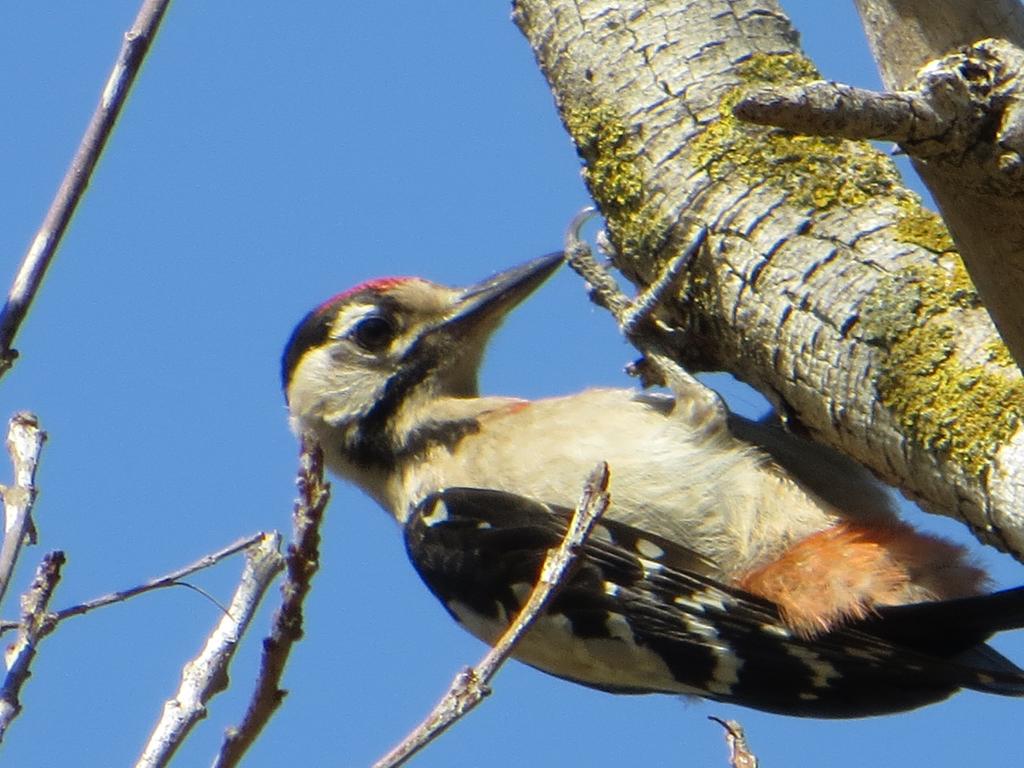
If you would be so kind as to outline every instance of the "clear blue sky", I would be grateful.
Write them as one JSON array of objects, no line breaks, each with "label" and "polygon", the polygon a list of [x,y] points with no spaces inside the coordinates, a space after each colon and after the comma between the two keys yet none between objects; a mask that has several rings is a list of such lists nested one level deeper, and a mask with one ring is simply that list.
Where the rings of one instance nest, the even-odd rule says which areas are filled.
[{"label": "clear blue sky", "polygon": [[[508,2],[438,3],[176,3],[173,8],[18,344],[24,357],[0,384],[0,416],[31,408],[49,431],[37,515],[42,545],[26,552],[19,591],[44,549],[63,548],[70,557],[55,604],[63,606],[161,574],[252,531],[288,528],[296,454],[278,385],[279,350],[306,309],[356,281],[382,274],[421,274],[441,281],[466,282],[559,247],[564,224],[587,200],[576,157],[525,42],[510,22]],[[499,674],[492,699],[419,758],[418,766],[623,765],[726,766],[721,730],[705,716],[739,717],[765,766],[816,766],[1005,764],[1020,759],[1018,724],[1024,702],[970,694],[906,716],[847,722],[802,721],[667,697],[618,697],[583,689],[512,663]],[[323,565],[307,607],[307,634],[288,666],[286,704],[250,755],[249,766],[366,765],[406,732],[432,705],[459,666],[477,660],[484,647],[453,624],[413,574],[394,523],[361,495],[338,482],[324,532]],[[22,700],[26,708],[2,747],[8,766],[118,766],[133,761],[180,672],[219,616],[216,606],[181,588],[154,594],[69,622],[43,644]],[[0,280],[6,285],[39,222],[90,113],[138,0],[4,4],[0,13],[0,67],[4,118],[0,133],[0,174],[8,191],[0,208]],[[486,391],[532,396],[569,392],[590,384],[629,384],[619,370],[632,356],[607,319],[588,304],[575,277],[566,272],[543,289],[497,336],[482,379]],[[785,2],[825,76],[869,86],[877,82],[851,3]],[[269,616],[265,610],[232,667],[233,692],[218,697],[176,764],[207,765],[225,728],[240,718]],[[237,559],[195,581],[226,601],[242,564]],[[1021,579],[1012,562],[977,548],[1005,586]],[[755,396],[729,388],[734,406],[750,415],[762,408]],[[999,647],[1024,662],[1024,642],[1017,636]]]}]

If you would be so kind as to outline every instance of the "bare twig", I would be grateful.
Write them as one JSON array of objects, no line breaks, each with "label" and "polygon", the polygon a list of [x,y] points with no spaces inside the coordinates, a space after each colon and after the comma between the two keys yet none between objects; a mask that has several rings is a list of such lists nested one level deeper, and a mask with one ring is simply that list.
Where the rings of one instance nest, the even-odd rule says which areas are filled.
[{"label": "bare twig", "polygon": [[[249,549],[269,535],[261,532],[239,540],[184,567],[134,587],[118,591],[57,611],[51,615],[51,620],[55,623],[74,616],[82,615],[98,608],[123,601],[143,593],[157,589],[179,585],[182,579],[198,571],[214,565],[224,559],[241,551]],[[0,634],[4,631],[6,625],[0,625]]]},{"label": "bare twig", "polygon": [[[198,571],[212,566],[232,555],[248,549],[258,543],[269,534],[259,532],[229,545],[216,552],[206,555],[191,564],[137,586],[111,593],[49,614],[46,621],[53,626],[66,619],[84,614],[105,606],[124,601],[143,593],[162,588],[174,586],[182,586],[182,579]],[[21,627],[21,621],[0,621],[0,634]]]},{"label": "bare twig", "polygon": [[260,672],[247,710],[240,725],[229,730],[214,763],[215,768],[226,768],[237,764],[280,705],[287,692],[279,687],[291,648],[303,636],[303,602],[311,586],[311,581],[319,566],[319,528],[330,497],[330,485],[324,482],[322,452],[312,437],[304,437],[301,442],[300,460],[297,481],[300,497],[296,502],[293,514],[293,539],[286,556],[286,577],[281,587],[282,603],[274,617],[271,633],[264,641]]},{"label": "bare twig", "polygon": [[13,348],[14,337],[26,315],[75,209],[85,190],[145,56],[156,34],[170,0],[144,0],[134,23],[125,35],[120,52],[90,122],[52,203],[19,268],[0,316],[0,376],[10,368],[18,354]]},{"label": "bare twig", "polygon": [[21,710],[20,695],[21,688],[30,675],[30,665],[35,656],[37,644],[52,628],[47,616],[47,606],[60,579],[61,568],[65,561],[64,553],[56,551],[45,555],[29,589],[22,597],[22,618],[17,639],[6,651],[5,658],[8,672],[0,689],[0,742],[5,735],[8,727]]},{"label": "bare twig", "polygon": [[719,724],[725,729],[726,739],[730,754],[730,768],[758,768],[758,763],[757,757],[749,749],[743,729],[740,723],[734,720],[723,720],[714,716],[709,716],[709,719]]},{"label": "bare twig", "polygon": [[600,463],[586,480],[581,498],[559,548],[549,551],[532,592],[515,619],[495,645],[475,667],[463,669],[454,679],[448,691],[423,722],[400,744],[375,764],[373,768],[393,768],[401,765],[475,707],[490,691],[488,684],[513,651],[516,645],[556,592],[593,526],[608,506],[609,469],[606,463]]},{"label": "bare twig", "polygon": [[12,462],[14,479],[11,486],[0,486],[0,493],[3,497],[5,519],[3,544],[0,548],[0,602],[6,593],[23,543],[27,534],[34,530],[31,518],[31,512],[36,497],[35,476],[42,446],[46,439],[46,433],[40,429],[36,415],[22,411],[10,419],[7,446]]},{"label": "bare twig", "polygon": [[137,768],[153,768],[166,765],[192,728],[206,713],[206,704],[214,695],[227,687],[228,679],[227,670],[241,636],[246,629],[262,597],[272,580],[283,567],[279,533],[262,536],[257,543],[247,550],[246,561],[241,580],[226,615],[221,618],[199,655],[184,666],[180,687],[174,697],[166,703],[162,715],[137,763]]}]

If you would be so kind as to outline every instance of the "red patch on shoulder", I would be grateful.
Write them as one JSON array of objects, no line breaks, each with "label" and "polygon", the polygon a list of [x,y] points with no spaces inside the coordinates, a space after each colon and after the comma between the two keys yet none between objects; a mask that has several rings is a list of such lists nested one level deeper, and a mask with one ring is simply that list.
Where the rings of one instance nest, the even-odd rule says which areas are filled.
[{"label": "red patch on shoulder", "polygon": [[323,302],[312,312],[317,315],[337,303],[363,291],[381,293],[387,291],[396,286],[412,280],[419,280],[420,278],[408,276],[390,276],[365,281],[335,295]]}]

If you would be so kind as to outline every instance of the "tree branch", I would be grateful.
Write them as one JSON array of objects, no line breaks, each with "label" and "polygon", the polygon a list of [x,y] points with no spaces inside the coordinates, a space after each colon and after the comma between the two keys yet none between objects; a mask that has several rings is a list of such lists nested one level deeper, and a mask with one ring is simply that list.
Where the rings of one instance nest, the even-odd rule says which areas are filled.
[{"label": "tree branch", "polygon": [[88,185],[94,170],[161,22],[170,0],[145,0],[132,26],[125,35],[120,51],[97,106],[51,205],[20,266],[0,315],[0,377],[10,368],[17,356],[17,351],[13,348],[14,338],[31,305],[76,208]]},{"label": "tree branch", "polygon": [[944,90],[966,115],[962,127],[977,126],[980,130],[956,130],[928,150],[933,154],[947,148],[951,151],[926,160],[906,146],[918,174],[931,192],[981,298],[1018,366],[1024,366],[1024,312],[1020,311],[1019,297],[1024,291],[1024,261],[1019,244],[1024,240],[1024,158],[1021,151],[1022,116],[1021,111],[1024,83],[1019,77],[1024,39],[1024,7],[1019,0],[855,0],[884,86],[890,90],[921,89],[922,80],[946,81]]},{"label": "tree branch", "polygon": [[225,689],[228,684],[227,670],[239,642],[268,586],[283,566],[279,550],[281,537],[275,533],[266,535],[246,551],[246,561],[241,580],[226,614],[221,619],[197,657],[185,665],[178,691],[165,705],[162,716],[153,731],[135,768],[154,768],[167,765],[194,725],[206,715],[206,703],[217,693]]},{"label": "tree branch", "polygon": [[[239,540],[213,553],[204,556],[191,564],[134,587],[118,591],[57,611],[50,616],[50,620],[55,624],[72,617],[82,615],[102,607],[127,600],[140,594],[158,589],[180,585],[182,579],[196,572],[212,566],[224,559],[244,550],[248,550],[273,534],[261,532]],[[0,626],[0,633],[8,627]]]},{"label": "tree branch", "polygon": [[732,110],[737,117],[750,122],[778,127],[805,135],[835,136],[851,139],[867,139],[898,142],[919,142],[940,137],[949,129],[951,121],[931,107],[917,92],[878,92],[838,83],[821,81],[801,86],[784,86],[774,89],[763,89],[748,93]]},{"label": "tree branch", "polygon": [[0,741],[2,741],[11,722],[21,713],[20,690],[30,675],[30,666],[35,656],[37,643],[52,630],[52,623],[48,622],[47,607],[60,578],[65,558],[63,552],[55,551],[46,555],[38,568],[31,586],[22,598],[22,615],[18,637],[4,654],[8,672],[0,689]]},{"label": "tree branch", "polygon": [[[1024,378],[999,339],[941,221],[902,185],[892,159],[863,142],[795,135],[738,121],[732,108],[750,92],[804,85],[822,78],[798,48],[796,32],[774,0],[700,0],[680,5],[627,0],[611,6],[601,0],[515,0],[513,18],[529,42],[552,89],[562,119],[585,163],[584,178],[604,217],[618,271],[642,290],[673,270],[697,230],[707,229],[706,243],[688,262],[654,314],[670,357],[690,371],[728,371],[764,394],[792,430],[851,456],[931,511],[960,518],[984,541],[1024,556],[1024,477],[1017,470],[1024,446]],[[1007,216],[997,203],[985,215],[989,232],[1024,227],[1024,215]]]},{"label": "tree branch", "polygon": [[227,768],[238,763],[281,704],[287,692],[280,685],[291,648],[303,635],[303,602],[311,587],[312,578],[319,567],[319,529],[330,498],[330,485],[324,482],[323,453],[312,437],[304,436],[301,442],[299,470],[296,482],[299,489],[299,496],[293,512],[293,537],[285,559],[286,576],[281,586],[282,602],[274,617],[270,636],[264,640],[260,671],[249,705],[241,723],[228,731],[214,764],[215,768]]},{"label": "tree branch", "polygon": [[0,548],[0,601],[1,603],[12,578],[22,545],[26,538],[35,534],[31,514],[37,494],[35,478],[41,450],[47,436],[40,428],[36,415],[26,412],[19,412],[10,419],[7,446],[14,470],[14,481],[12,486],[0,486],[0,493],[3,497],[5,519],[3,544]]},{"label": "tree branch", "polygon": [[609,501],[608,491],[609,471],[607,464],[601,463],[587,478],[582,495],[560,545],[549,552],[541,568],[537,582],[522,609],[496,644],[475,667],[462,670],[454,679],[447,693],[426,718],[396,747],[374,764],[373,768],[394,768],[403,764],[479,704],[490,691],[489,683],[514,650],[516,645],[542,611],[567,577],[571,565],[594,525],[607,508]]},{"label": "tree branch", "polygon": [[723,720],[714,716],[709,716],[709,719],[719,724],[725,729],[726,739],[730,754],[729,762],[731,768],[758,768],[757,756],[750,751],[743,728],[737,720]]}]

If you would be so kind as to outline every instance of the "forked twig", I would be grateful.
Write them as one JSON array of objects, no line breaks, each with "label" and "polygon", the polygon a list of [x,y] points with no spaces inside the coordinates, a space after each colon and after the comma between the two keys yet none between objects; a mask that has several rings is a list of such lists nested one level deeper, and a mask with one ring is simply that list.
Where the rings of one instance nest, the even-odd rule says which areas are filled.
[{"label": "forked twig", "polygon": [[155,768],[167,765],[194,725],[205,715],[207,702],[228,685],[228,667],[236,649],[264,593],[282,566],[279,533],[264,536],[246,551],[246,561],[241,580],[226,614],[220,620],[199,654],[184,666],[180,685],[173,698],[166,702],[162,715],[136,764],[136,768]]},{"label": "forked twig", "polygon": [[118,591],[54,612],[51,617],[54,622],[59,622],[71,617],[85,614],[93,610],[126,600],[149,591],[179,585],[182,579],[198,571],[212,566],[224,559],[254,546],[270,534],[259,532],[237,541],[216,552],[204,556],[191,564],[134,587]]}]

